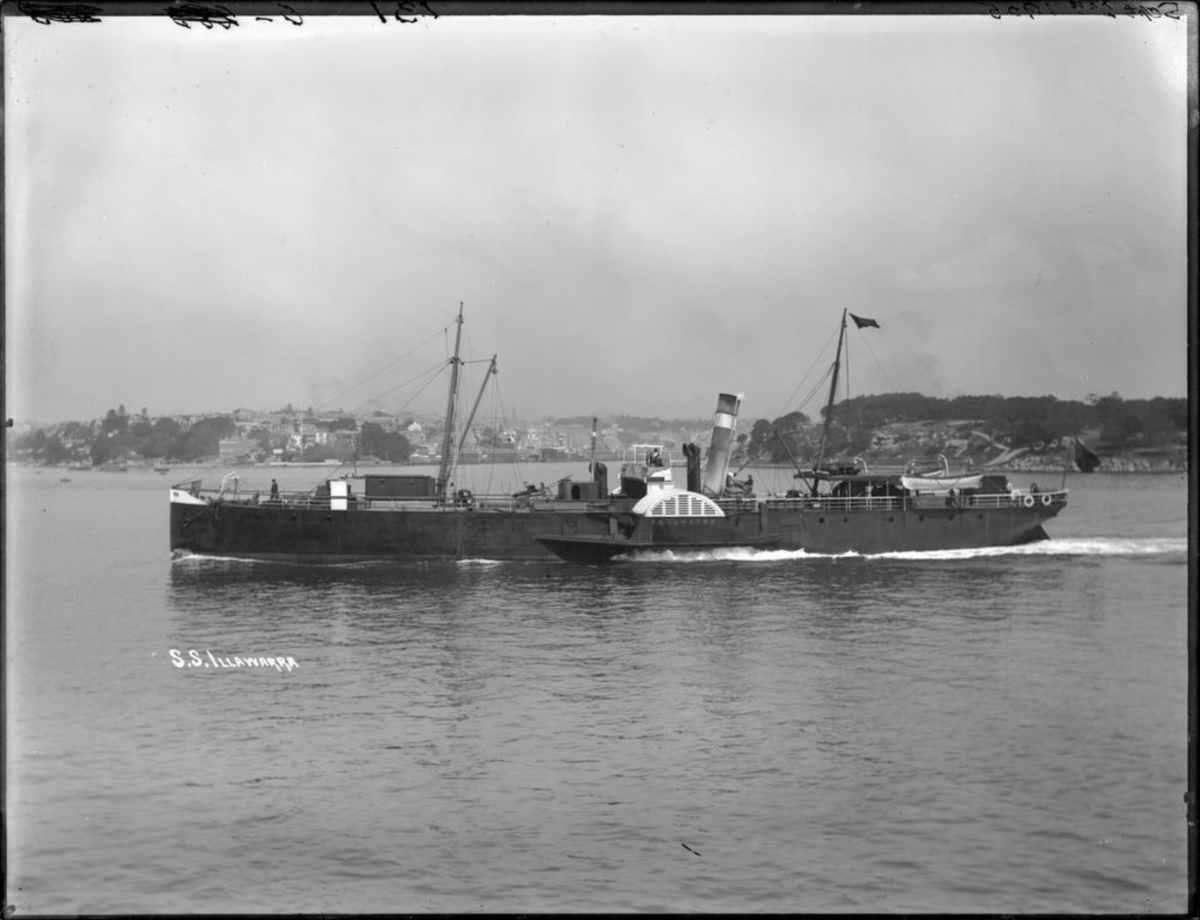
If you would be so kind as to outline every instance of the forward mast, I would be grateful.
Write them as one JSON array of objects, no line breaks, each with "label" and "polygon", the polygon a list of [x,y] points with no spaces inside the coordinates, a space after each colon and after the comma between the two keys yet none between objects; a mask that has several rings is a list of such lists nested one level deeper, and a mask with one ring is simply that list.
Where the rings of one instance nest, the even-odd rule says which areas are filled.
[{"label": "forward mast", "polygon": [[463,305],[460,301],[460,307],[456,321],[457,326],[454,353],[451,359],[451,378],[447,409],[445,415],[445,429],[443,434],[439,472],[436,484],[437,497],[442,501],[446,501],[450,472],[454,466],[452,453],[454,449],[454,414],[457,396],[459,373],[461,362],[460,352],[463,321]]}]

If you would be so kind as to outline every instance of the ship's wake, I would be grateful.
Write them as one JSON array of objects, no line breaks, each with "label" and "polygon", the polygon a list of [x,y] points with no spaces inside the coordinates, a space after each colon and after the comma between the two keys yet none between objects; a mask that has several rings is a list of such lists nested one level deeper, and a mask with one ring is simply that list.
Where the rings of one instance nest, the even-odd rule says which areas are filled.
[{"label": "ship's wake", "polygon": [[1159,557],[1166,560],[1186,561],[1188,546],[1187,538],[1137,538],[1075,537],[1040,541],[1023,545],[945,550],[892,552],[866,555],[855,552],[839,554],[823,554],[797,550],[763,550],[740,548],[690,551],[642,551],[619,558],[621,563],[688,563],[722,561],[755,563],[821,559],[902,560],[953,560],[1016,556]]},{"label": "ship's wake", "polygon": [[[616,557],[613,561],[621,564],[656,563],[686,564],[708,562],[766,563],[797,560],[952,560],[1021,556],[1082,557],[1155,557],[1164,561],[1186,562],[1188,547],[1187,538],[1138,538],[1074,537],[1045,540],[1022,545],[949,550],[891,552],[867,555],[855,552],[824,554],[798,550],[768,550],[739,547],[691,551],[647,550]],[[238,568],[260,566],[279,566],[306,567],[309,563],[189,553],[174,551],[172,555],[173,564],[188,567]],[[340,569],[391,566],[397,561],[389,559],[369,559],[326,564]],[[468,558],[444,562],[463,568],[490,567],[504,564],[504,559]],[[427,565],[437,564],[435,560],[412,560]]]},{"label": "ship's wake", "polygon": [[[202,570],[208,568],[222,570],[234,570],[273,567],[283,569],[308,570],[313,566],[312,562],[299,559],[280,559],[211,554],[201,554],[178,550],[173,550],[171,554],[172,565],[185,570],[190,569]],[[349,559],[345,561],[320,563],[320,568],[337,570],[375,567],[394,562],[386,559]]]},{"label": "ship's wake", "polygon": [[[314,566],[312,562],[301,559],[279,559],[210,554],[199,554],[176,550],[171,553],[172,564],[181,568],[235,570],[243,568],[265,568],[269,567],[307,570]],[[318,565],[321,570],[332,570],[373,569],[394,567],[399,563],[413,567],[437,567],[486,568],[504,564],[505,560],[473,557],[460,559],[429,557],[402,559],[380,557],[363,559],[348,559],[344,561],[323,561]]]}]

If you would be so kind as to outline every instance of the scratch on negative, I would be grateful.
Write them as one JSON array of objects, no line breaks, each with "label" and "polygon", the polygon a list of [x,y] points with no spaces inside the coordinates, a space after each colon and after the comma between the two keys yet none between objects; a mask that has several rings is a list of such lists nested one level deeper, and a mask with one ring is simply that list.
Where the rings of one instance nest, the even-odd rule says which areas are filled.
[{"label": "scratch on negative", "polygon": [[698,856],[702,855],[697,851],[693,849],[686,844],[681,842],[681,846],[682,846],[690,852]]}]

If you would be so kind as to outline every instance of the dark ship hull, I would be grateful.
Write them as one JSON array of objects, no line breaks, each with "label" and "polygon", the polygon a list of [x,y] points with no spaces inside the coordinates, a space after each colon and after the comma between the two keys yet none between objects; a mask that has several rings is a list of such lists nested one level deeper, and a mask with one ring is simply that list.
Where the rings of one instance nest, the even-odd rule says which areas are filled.
[{"label": "dark ship hull", "polygon": [[397,510],[355,510],[335,511],[319,503],[255,504],[223,499],[200,506],[171,503],[171,549],[176,552],[296,562],[332,563],[379,559],[550,559],[553,555],[536,539],[540,536],[606,532],[607,522],[595,519],[585,508],[524,509],[518,510],[442,506]]},{"label": "dark ship hull", "polygon": [[736,548],[796,551],[825,555],[925,552],[1019,545],[1049,539],[1042,523],[1057,514],[1065,499],[1043,514],[1022,509],[920,509],[820,513],[770,507],[766,502],[758,511],[737,516],[724,534],[716,535],[706,528],[674,524],[659,524],[644,539],[542,535],[536,538],[564,560],[582,563],[604,563],[639,553],[665,552],[696,552]]},{"label": "dark ship hull", "polygon": [[486,500],[466,506],[434,503],[387,509],[351,497],[342,508],[337,500],[321,499],[274,503],[235,498],[201,499],[174,489],[170,523],[171,549],[178,552],[298,562],[333,563],[375,559],[453,559],[542,560],[557,556],[576,562],[602,562],[640,552],[669,550],[683,552],[735,547],[803,551],[816,554],[864,554],[965,549],[1023,544],[1048,538],[1043,525],[1066,505],[1066,491],[1036,495],[967,495],[950,507],[943,500],[918,496],[883,498],[808,498],[717,501],[723,516],[654,519],[634,512],[634,500],[554,501],[522,508],[489,506]]}]

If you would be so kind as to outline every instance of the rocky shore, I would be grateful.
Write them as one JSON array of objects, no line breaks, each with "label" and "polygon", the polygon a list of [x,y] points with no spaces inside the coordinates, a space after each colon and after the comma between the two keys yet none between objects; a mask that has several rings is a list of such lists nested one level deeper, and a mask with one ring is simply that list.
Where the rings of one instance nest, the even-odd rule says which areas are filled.
[{"label": "rocky shore", "polygon": [[[1096,472],[1106,473],[1188,473],[1188,462],[1186,453],[1175,456],[1157,453],[1152,455],[1125,454],[1102,456],[1100,465]],[[1047,472],[1061,471],[1064,467],[1062,459],[1048,456],[1027,456],[1015,459],[1004,465],[1003,469],[1011,470]]]}]

